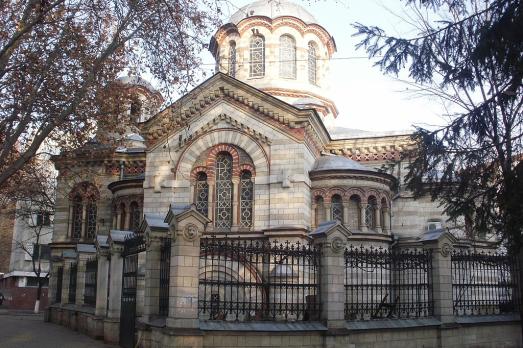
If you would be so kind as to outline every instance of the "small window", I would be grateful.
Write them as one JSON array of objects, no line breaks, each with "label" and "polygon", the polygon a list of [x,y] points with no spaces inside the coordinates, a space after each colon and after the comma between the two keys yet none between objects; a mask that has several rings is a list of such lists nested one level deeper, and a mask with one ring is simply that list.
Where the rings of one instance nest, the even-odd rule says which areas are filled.
[{"label": "small window", "polygon": [[280,37],[280,77],[287,78],[296,79],[296,44],[294,38],[288,35],[284,35]]},{"label": "small window", "polygon": [[138,100],[136,99],[132,101],[130,107],[130,111],[131,121],[138,122],[140,121],[140,119],[142,111],[142,103]]},{"label": "small window", "polygon": [[332,196],[331,200],[332,220],[336,220],[341,222],[342,223],[344,222],[343,209],[342,199],[340,195],[337,194]]},{"label": "small window", "polygon": [[39,226],[49,226],[50,224],[50,213],[41,211],[36,214],[36,225]]},{"label": "small window", "polygon": [[196,179],[196,188],[195,192],[196,198],[195,200],[196,204],[196,210],[202,214],[202,215],[207,216],[208,214],[209,187],[207,180],[207,175],[203,172],[198,172]]},{"label": "small window", "polygon": [[316,44],[313,42],[309,42],[308,47],[308,74],[309,82],[312,84],[316,85],[317,83],[317,65]]},{"label": "small window", "polygon": [[131,218],[130,225],[130,230],[135,232],[139,230],[140,225],[142,216],[140,209],[140,208],[137,202],[132,202],[130,206],[130,220]]},{"label": "small window", "polygon": [[253,202],[253,187],[252,176],[251,172],[247,171],[243,171],[241,175],[240,188],[240,222],[242,227],[251,227],[253,219],[252,220]]},{"label": "small window", "polygon": [[427,231],[432,231],[440,229],[443,227],[441,221],[428,221],[426,227]]},{"label": "small window", "polygon": [[368,203],[365,209],[365,223],[367,227],[371,230],[376,230],[377,226],[376,220],[377,202],[375,197],[372,196],[368,198]]},{"label": "small window", "polygon": [[264,39],[261,35],[257,35],[252,37],[250,44],[250,77],[263,77],[265,72],[265,52]]},{"label": "small window", "polygon": [[320,223],[325,221],[325,212],[324,201],[322,197],[318,195],[315,200],[316,207],[315,208],[315,223],[317,227]]},{"label": "small window", "polygon": [[81,237],[83,214],[83,209],[82,198],[79,196],[75,196],[73,200],[72,225],[72,233],[71,237],[75,239],[77,239]]}]

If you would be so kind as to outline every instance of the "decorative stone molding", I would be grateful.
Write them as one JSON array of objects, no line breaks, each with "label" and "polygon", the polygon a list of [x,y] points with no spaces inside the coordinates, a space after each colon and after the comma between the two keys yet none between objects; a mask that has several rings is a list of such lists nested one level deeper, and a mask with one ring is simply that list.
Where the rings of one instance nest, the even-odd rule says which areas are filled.
[{"label": "decorative stone molding", "polygon": [[197,226],[191,223],[190,223],[186,225],[183,231],[183,237],[188,241],[192,241],[196,239],[200,233]]}]

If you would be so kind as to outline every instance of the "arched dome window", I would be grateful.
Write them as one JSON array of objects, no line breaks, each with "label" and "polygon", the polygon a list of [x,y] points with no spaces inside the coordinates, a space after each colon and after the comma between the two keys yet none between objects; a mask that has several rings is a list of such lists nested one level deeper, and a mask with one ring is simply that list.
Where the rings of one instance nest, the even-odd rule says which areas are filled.
[{"label": "arched dome window", "polygon": [[253,197],[253,186],[252,175],[250,171],[242,171],[240,179],[240,223],[242,227],[252,227],[252,219]]},{"label": "arched dome window", "polygon": [[263,77],[265,72],[265,42],[263,37],[259,35],[256,35],[251,38],[250,47],[250,77]]},{"label": "arched dome window", "polygon": [[86,229],[86,238],[89,240],[93,240],[96,236],[96,228],[97,208],[96,203],[94,200],[90,199],[87,203],[86,210],[87,214]]},{"label": "arched dome window", "polygon": [[134,201],[130,203],[130,230],[134,231],[138,231],[140,226],[142,214],[138,203]]},{"label": "arched dome window", "polygon": [[357,195],[352,195],[349,200],[348,205],[348,224],[350,229],[359,229],[360,227],[360,208],[361,200],[359,196]]},{"label": "arched dome window", "polygon": [[196,177],[195,196],[196,210],[202,214],[202,215],[207,216],[208,214],[208,206],[209,186],[207,180],[207,174],[204,172],[198,172]]},{"label": "arched dome window", "polygon": [[370,196],[368,199],[368,203],[365,209],[365,223],[369,230],[376,230],[377,226],[376,216],[378,207],[376,198],[374,196]]},{"label": "arched dome window", "polygon": [[72,220],[71,237],[74,239],[78,239],[81,237],[82,223],[82,217],[83,209],[82,198],[80,195],[76,195],[73,199],[72,204]]},{"label": "arched dome window", "polygon": [[331,202],[332,220],[336,220],[341,222],[342,224],[344,221],[343,210],[342,197],[338,194],[332,195]]},{"label": "arched dome window", "polygon": [[280,38],[280,77],[285,78],[289,78],[296,79],[296,43],[293,37],[289,35],[282,35]]},{"label": "arched dome window", "polygon": [[216,158],[215,172],[216,178],[216,195],[215,226],[218,228],[231,228],[232,224],[232,168],[233,160],[231,155],[226,152],[220,152]]},{"label": "arched dome window", "polygon": [[73,239],[83,239],[91,241],[96,237],[97,229],[97,207],[96,203],[99,198],[99,193],[97,188],[93,184],[86,182],[81,182],[75,186],[69,195],[70,200],[69,221],[69,236]]},{"label": "arched dome window", "polygon": [[229,46],[228,73],[231,77],[236,77],[236,64],[237,60],[236,55],[237,55],[236,50],[236,42],[234,41],[230,41]]},{"label": "arched dome window", "polygon": [[310,83],[316,85],[317,83],[317,47],[315,43],[311,41],[308,45],[308,78]]},{"label": "arched dome window", "polygon": [[324,201],[323,197],[319,196],[315,198],[315,219],[316,217],[315,225],[318,226],[321,222],[325,221],[325,210]]}]

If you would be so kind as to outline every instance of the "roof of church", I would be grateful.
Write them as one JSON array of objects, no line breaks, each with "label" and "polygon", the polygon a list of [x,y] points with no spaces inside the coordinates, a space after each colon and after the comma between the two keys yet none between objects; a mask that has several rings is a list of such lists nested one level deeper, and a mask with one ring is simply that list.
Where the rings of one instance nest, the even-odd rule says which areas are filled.
[{"label": "roof of church", "polygon": [[372,171],[376,171],[373,169],[365,166],[351,159],[342,156],[332,155],[328,155],[326,156],[322,156],[317,159],[313,168],[311,171],[337,170],[353,170]]},{"label": "roof of church", "polygon": [[260,0],[242,7],[235,13],[231,16],[230,21],[232,23],[237,24],[244,19],[253,16],[264,16],[272,19],[284,16],[291,16],[300,19],[307,24],[318,23],[313,15],[300,5],[284,0]]}]

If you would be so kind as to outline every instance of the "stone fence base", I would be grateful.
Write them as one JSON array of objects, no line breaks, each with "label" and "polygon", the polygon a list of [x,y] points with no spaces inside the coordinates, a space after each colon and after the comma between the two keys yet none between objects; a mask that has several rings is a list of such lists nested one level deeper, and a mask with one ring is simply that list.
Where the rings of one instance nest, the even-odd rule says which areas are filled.
[{"label": "stone fence base", "polygon": [[58,306],[54,305],[49,307],[47,317],[50,322],[64,326],[93,338],[103,340],[108,343],[118,344],[119,338],[119,320],[113,320],[94,315],[94,308],[84,307],[78,307],[74,305],[70,305]]}]

